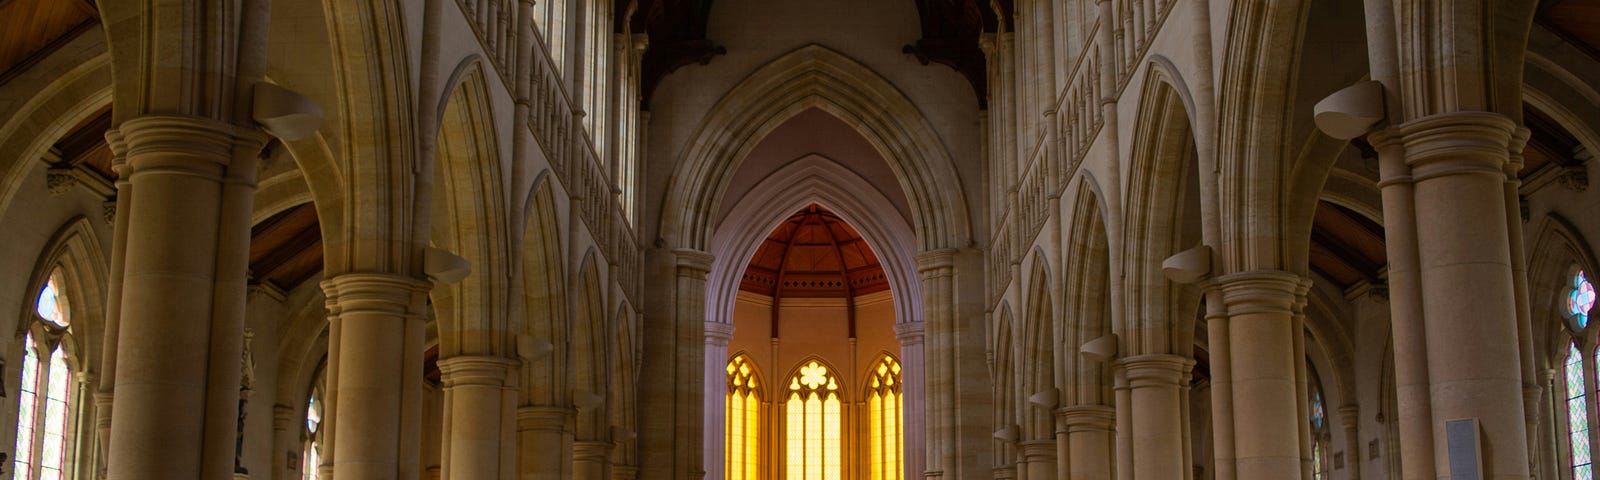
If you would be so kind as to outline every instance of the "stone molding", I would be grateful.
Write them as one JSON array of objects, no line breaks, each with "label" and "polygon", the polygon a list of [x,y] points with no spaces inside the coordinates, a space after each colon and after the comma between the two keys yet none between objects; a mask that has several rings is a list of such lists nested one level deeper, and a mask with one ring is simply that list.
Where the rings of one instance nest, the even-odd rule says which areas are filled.
[{"label": "stone molding", "polygon": [[719,322],[708,322],[705,322],[705,337],[708,344],[714,344],[718,346],[726,347],[731,339],[733,335],[735,328],[734,324]]},{"label": "stone molding", "polygon": [[174,115],[146,115],[124,121],[117,129],[125,143],[125,155],[134,174],[153,169],[171,170],[198,175],[212,175],[207,167],[227,166],[238,135],[235,127],[226,123],[206,118]]},{"label": "stone molding", "polygon": [[675,264],[680,277],[704,278],[710,271],[715,258],[712,254],[699,250],[684,248],[671,250],[675,257]]},{"label": "stone molding", "polygon": [[425,295],[431,288],[431,282],[391,273],[346,273],[324,280],[321,285],[326,295],[326,304],[330,317],[347,313],[366,312],[401,316],[421,315],[412,311],[412,307],[420,295]]},{"label": "stone molding", "polygon": [[573,443],[572,456],[574,462],[601,462],[608,459],[611,451],[614,447],[614,443],[607,441],[577,441]]},{"label": "stone molding", "polygon": [[1503,175],[1506,169],[1516,124],[1503,115],[1487,112],[1453,112],[1432,115],[1409,121],[1397,127],[1406,153],[1406,163],[1413,171],[1412,175],[1417,182],[1434,177],[1461,174],[1480,174]]},{"label": "stone molding", "polygon": [[925,279],[948,275],[955,265],[955,256],[960,252],[956,249],[949,248],[924,251],[915,255],[918,273]]},{"label": "stone molding", "polygon": [[516,414],[516,427],[518,431],[543,431],[566,432],[566,424],[576,416],[576,410],[572,407],[548,405],[526,405],[517,407]]},{"label": "stone molding", "polygon": [[1147,354],[1121,358],[1116,361],[1115,366],[1125,370],[1129,388],[1162,387],[1176,388],[1185,385],[1184,378],[1188,374],[1193,361],[1178,355],[1168,354]]},{"label": "stone molding", "polygon": [[917,344],[921,344],[925,336],[925,326],[924,322],[918,321],[909,321],[905,322],[898,322],[892,326],[897,338],[904,345]]},{"label": "stone molding", "polygon": [[1116,412],[1113,407],[1104,405],[1075,405],[1058,408],[1056,412],[1057,417],[1066,425],[1068,432],[1108,432],[1114,430],[1116,419]]},{"label": "stone molding", "polygon": [[1229,315],[1253,313],[1281,313],[1287,315],[1294,314],[1309,288],[1309,280],[1292,273],[1276,270],[1257,270],[1222,275],[1213,279],[1211,287],[1221,291]]},{"label": "stone molding", "polygon": [[1048,461],[1055,462],[1057,455],[1057,442],[1053,439],[1040,439],[1020,442],[1018,444],[1022,456],[1025,461],[1030,463]]},{"label": "stone molding", "polygon": [[446,389],[462,386],[506,387],[514,377],[511,374],[520,362],[507,358],[489,355],[465,355],[439,359],[438,364],[441,371],[441,379]]}]

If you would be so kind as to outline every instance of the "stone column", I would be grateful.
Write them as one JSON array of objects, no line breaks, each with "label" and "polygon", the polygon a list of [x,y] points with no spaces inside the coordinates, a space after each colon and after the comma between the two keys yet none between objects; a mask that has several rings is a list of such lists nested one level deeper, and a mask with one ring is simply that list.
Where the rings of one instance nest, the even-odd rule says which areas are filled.
[{"label": "stone column", "polygon": [[1343,430],[1345,442],[1344,450],[1347,457],[1346,468],[1349,468],[1346,480],[1360,480],[1362,467],[1361,444],[1359,433],[1360,420],[1359,415],[1360,410],[1359,405],[1352,403],[1338,409],[1340,424]]},{"label": "stone column", "polygon": [[635,480],[637,477],[637,468],[629,466],[613,465],[611,477],[612,480]]},{"label": "stone column", "polygon": [[[1517,306],[1504,186],[1514,123],[1503,115],[1483,112],[1454,112],[1426,116],[1374,135],[1382,163],[1386,221],[1392,211],[1398,220],[1386,229],[1416,243],[1391,246],[1390,285],[1399,287],[1395,277],[1398,269],[1405,288],[1393,288],[1396,371],[1402,432],[1402,460],[1410,477],[1416,467],[1448,475],[1448,453],[1445,447],[1445,421],[1457,419],[1478,419],[1486,478],[1528,478],[1527,426],[1519,339]],[[1396,263],[1396,249],[1404,261]],[[1401,303],[1411,311],[1401,314]],[[1412,211],[1397,211],[1408,205]]]},{"label": "stone column", "polygon": [[1057,474],[1056,461],[1056,441],[1052,439],[1039,439],[1020,442],[1019,448],[1022,461],[1026,466],[1026,478],[1030,480],[1048,480],[1055,479]]},{"label": "stone column", "polygon": [[1112,474],[1116,412],[1112,407],[1101,405],[1077,405],[1058,409],[1058,415],[1067,430],[1067,444],[1070,453],[1066,463],[1067,478],[1074,480],[1111,480]]},{"label": "stone column", "polygon": [[[275,404],[272,408],[273,415],[272,419],[273,439],[269,455],[275,461],[269,462],[272,466],[268,473],[269,478],[280,479],[303,478],[305,470],[317,467],[314,465],[299,465],[298,470],[289,467],[302,463],[303,459],[300,444],[299,427],[304,425],[303,419],[295,418],[296,408],[281,404]],[[293,462],[285,461],[278,461],[280,455],[293,455]]]},{"label": "stone column", "polygon": [[704,465],[708,478],[716,479],[724,478],[724,469],[727,460],[724,451],[726,399],[726,369],[729,363],[728,346],[734,331],[734,324],[707,320],[704,324],[705,366],[705,405],[704,414],[705,422],[703,438],[704,442]]},{"label": "stone column", "polygon": [[1189,466],[1184,463],[1186,444],[1183,440],[1184,418],[1180,392],[1188,386],[1183,381],[1192,362],[1182,356],[1169,354],[1147,354],[1122,358],[1116,361],[1115,367],[1124,371],[1127,379],[1131,408],[1127,415],[1131,420],[1132,428],[1129,434],[1133,456],[1133,479],[1181,479],[1189,477]]},{"label": "stone column", "polygon": [[519,480],[560,480],[571,477],[566,467],[571,464],[567,425],[573,420],[576,411],[567,407],[531,405],[518,407],[516,416]]},{"label": "stone column", "polygon": [[339,332],[336,341],[330,345],[330,359],[337,361],[330,380],[334,385],[331,418],[338,419],[332,426],[334,435],[332,469],[333,477],[342,480],[394,480],[420,477],[421,435],[423,393],[422,374],[424,337],[423,314],[430,283],[403,275],[380,273],[345,273],[323,281],[331,327]]},{"label": "stone column", "polygon": [[923,290],[924,320],[927,332],[925,384],[926,399],[924,416],[927,428],[925,478],[939,478],[945,475],[945,468],[956,466],[955,438],[956,434],[954,400],[956,390],[954,360],[957,354],[954,338],[956,331],[954,305],[955,292],[954,277],[956,249],[948,249],[920,253],[916,259]]},{"label": "stone column", "polygon": [[606,469],[609,465],[609,457],[613,444],[606,441],[579,441],[574,444],[573,453],[574,474],[572,478],[576,480],[605,480],[610,478]]},{"label": "stone column", "polygon": [[705,336],[706,278],[714,259],[712,255],[696,250],[678,249],[673,251],[675,262],[675,278],[676,296],[674,316],[675,347],[682,376],[678,378],[675,399],[677,421],[675,452],[677,468],[672,478],[696,480],[705,476],[703,427],[705,402],[704,395]]},{"label": "stone column", "polygon": [[499,356],[482,355],[478,356],[456,356],[438,361],[444,393],[443,458],[441,463],[443,477],[449,479],[486,480],[514,478],[515,458],[508,456],[502,441],[515,422],[508,418],[515,411],[508,407],[516,401],[517,392],[515,377],[511,375],[517,361]]},{"label": "stone column", "polygon": [[1300,423],[1305,423],[1300,411],[1299,373],[1305,360],[1297,351],[1297,338],[1304,335],[1294,316],[1307,285],[1299,276],[1282,271],[1262,270],[1227,274],[1214,278],[1211,288],[1220,291],[1226,312],[1221,319],[1211,317],[1212,348],[1226,353],[1225,364],[1213,367],[1218,381],[1213,388],[1213,397],[1227,397],[1228,402],[1213,401],[1219,468],[1225,463],[1232,467],[1232,473],[1218,469],[1218,479],[1296,479],[1302,476]]},{"label": "stone column", "polygon": [[[108,458],[109,479],[231,478],[237,415],[250,223],[258,154],[266,138],[255,131],[242,131],[227,123],[200,117],[173,115],[147,115],[126,120],[117,128],[125,149],[127,183],[141,193],[128,201],[122,227],[127,229],[118,315],[116,370]],[[190,413],[175,417],[174,410]]]},{"label": "stone column", "polygon": [[925,449],[921,448],[926,443],[925,386],[924,323],[915,319],[908,319],[894,325],[894,330],[901,346],[902,412],[902,455],[904,478],[911,479],[918,478],[925,470]]}]

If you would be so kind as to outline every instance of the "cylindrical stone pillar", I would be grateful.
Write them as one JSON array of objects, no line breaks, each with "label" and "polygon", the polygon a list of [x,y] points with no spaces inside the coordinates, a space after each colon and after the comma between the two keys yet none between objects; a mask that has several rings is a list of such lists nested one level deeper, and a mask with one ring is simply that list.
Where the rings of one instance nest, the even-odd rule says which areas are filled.
[{"label": "cylindrical stone pillar", "polygon": [[[1432,459],[1441,476],[1450,474],[1445,425],[1448,420],[1474,419],[1478,420],[1484,478],[1527,478],[1529,468],[1521,354],[1518,341],[1517,314],[1505,191],[1505,166],[1514,123],[1503,115],[1483,112],[1454,112],[1414,119],[1399,127],[1413,186],[1423,327],[1427,346],[1427,364],[1433,445]],[[1411,415],[1402,402],[1400,415]]]},{"label": "cylindrical stone pillar", "polygon": [[705,398],[704,465],[708,478],[724,478],[724,470],[727,460],[724,453],[726,398],[726,380],[729,361],[728,347],[735,327],[730,323],[707,321],[704,326],[705,356]]},{"label": "cylindrical stone pillar", "polygon": [[1128,433],[1132,442],[1134,478],[1138,480],[1173,479],[1187,478],[1188,467],[1183,460],[1187,446],[1183,440],[1183,408],[1180,391],[1187,386],[1182,383],[1191,361],[1181,356],[1169,354],[1148,354],[1121,358],[1114,365],[1126,372],[1132,409],[1128,414],[1132,421],[1132,431]]},{"label": "cylindrical stone pillar", "polygon": [[423,312],[429,282],[402,275],[377,273],[346,273],[324,281],[331,326],[340,332],[338,342],[329,347],[337,353],[335,400],[330,418],[335,416],[332,473],[339,480],[399,480],[419,477],[423,397],[422,372],[424,339]]},{"label": "cylindrical stone pillar", "polygon": [[915,320],[896,323],[894,329],[901,348],[902,382],[902,460],[906,479],[919,478],[925,470],[926,418],[925,382],[924,323]]},{"label": "cylindrical stone pillar", "polygon": [[1253,271],[1223,275],[1213,280],[1221,291],[1229,319],[1230,383],[1227,390],[1214,389],[1214,394],[1231,396],[1233,414],[1234,465],[1238,479],[1298,479],[1302,475],[1300,428],[1301,423],[1298,374],[1305,358],[1296,356],[1296,337],[1304,335],[1296,327],[1295,310],[1302,284],[1299,276],[1281,271]]},{"label": "cylindrical stone pillar", "polygon": [[1057,474],[1056,465],[1056,441],[1052,439],[1039,439],[1020,442],[1019,448],[1022,459],[1026,466],[1026,478],[1032,480],[1054,480]]},{"label": "cylindrical stone pillar", "polygon": [[[122,275],[110,443],[108,455],[108,478],[119,480],[191,478],[229,478],[233,473],[246,283],[250,219],[259,150],[265,137],[212,119],[173,115],[149,115],[126,120],[117,128],[126,149],[127,184],[141,193],[127,202],[125,252]],[[172,411],[191,412],[174,418]]]},{"label": "cylindrical stone pillar", "polygon": [[1067,442],[1070,454],[1067,461],[1067,478],[1073,480],[1111,480],[1114,449],[1114,429],[1116,422],[1116,412],[1112,407],[1101,405],[1079,405],[1060,408],[1059,413],[1065,423],[1068,437]]},{"label": "cylindrical stone pillar", "polygon": [[1360,420],[1359,415],[1360,410],[1359,405],[1351,403],[1339,408],[1339,417],[1345,441],[1344,449],[1349,460],[1347,464],[1348,472],[1346,480],[1361,480],[1362,463],[1359,433]]},{"label": "cylindrical stone pillar", "polygon": [[925,365],[925,403],[926,449],[924,478],[939,478],[945,476],[945,469],[956,466],[954,403],[956,392],[954,360],[957,355],[955,340],[954,309],[955,288],[954,275],[956,250],[947,249],[920,253],[916,259],[922,287],[926,330]]},{"label": "cylindrical stone pillar", "polygon": [[444,392],[443,458],[441,463],[443,478],[455,480],[493,480],[514,478],[513,472],[501,470],[509,464],[502,441],[506,429],[516,423],[504,417],[506,400],[515,401],[512,372],[517,363],[513,360],[498,356],[484,355],[480,356],[456,356],[440,360],[439,365]]},{"label": "cylindrical stone pillar", "polygon": [[575,410],[568,407],[531,405],[518,407],[516,420],[518,444],[517,463],[520,480],[560,480],[569,478],[570,450],[567,439],[568,425],[575,415]]},{"label": "cylindrical stone pillar", "polygon": [[608,475],[607,469],[609,456],[612,448],[612,443],[603,441],[579,441],[574,444],[573,453],[574,474],[572,478],[576,480],[608,480]]}]

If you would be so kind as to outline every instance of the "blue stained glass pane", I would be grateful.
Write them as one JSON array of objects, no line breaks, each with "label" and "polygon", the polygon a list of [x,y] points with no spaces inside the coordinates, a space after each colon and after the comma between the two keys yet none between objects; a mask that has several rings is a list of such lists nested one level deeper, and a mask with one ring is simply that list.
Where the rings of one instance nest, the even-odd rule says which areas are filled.
[{"label": "blue stained glass pane", "polygon": [[68,320],[64,302],[63,303],[58,285],[58,275],[52,274],[38,296],[36,309],[40,317],[58,326],[64,327],[68,325]]},{"label": "blue stained glass pane", "polygon": [[1311,407],[1311,421],[1314,430],[1321,430],[1325,421],[1326,412],[1322,397],[1319,393],[1314,393],[1312,398]]},{"label": "blue stained glass pane", "polygon": [[1587,325],[1588,313],[1592,310],[1597,296],[1593,285],[1587,280],[1585,272],[1580,271],[1573,277],[1572,288],[1568,295],[1567,304],[1567,313],[1574,316],[1574,322],[1581,328]]}]

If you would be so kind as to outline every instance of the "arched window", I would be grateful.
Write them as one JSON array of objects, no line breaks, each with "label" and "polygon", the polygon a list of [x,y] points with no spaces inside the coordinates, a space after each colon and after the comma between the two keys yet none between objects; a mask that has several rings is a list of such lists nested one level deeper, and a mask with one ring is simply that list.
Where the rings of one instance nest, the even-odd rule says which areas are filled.
[{"label": "arched window", "polygon": [[16,446],[14,452],[14,480],[58,480],[71,477],[70,444],[72,440],[69,427],[73,424],[72,393],[74,373],[68,363],[64,344],[70,341],[70,313],[58,271],[52,273],[38,295],[35,304],[36,321],[23,337],[23,365],[19,384]]},{"label": "arched window", "polygon": [[565,67],[566,49],[567,11],[566,2],[571,0],[549,0],[536,3],[534,7],[533,21],[557,74],[563,73]]},{"label": "arched window", "polygon": [[1566,300],[1567,312],[1576,330],[1581,330],[1586,327],[1589,314],[1593,307],[1596,300],[1596,293],[1594,287],[1587,279],[1584,271],[1579,270],[1574,273]]},{"label": "arched window", "polygon": [[1571,456],[1571,466],[1574,479],[1591,479],[1591,463],[1588,432],[1588,420],[1583,357],[1575,341],[1569,345],[1568,357],[1565,369],[1568,427]]},{"label": "arched window", "polygon": [[1310,396],[1308,406],[1312,440],[1312,480],[1328,480],[1331,471],[1328,459],[1328,444],[1331,440],[1327,419],[1327,409],[1325,401],[1320,385],[1320,381],[1313,370],[1309,388]]},{"label": "arched window", "polygon": [[[1588,384],[1585,372],[1584,357],[1577,340],[1570,342],[1564,370],[1571,472],[1574,479],[1592,479],[1592,456],[1589,427],[1590,420],[1587,402]],[[1596,296],[1593,286],[1588,280],[1584,271],[1575,269],[1568,284],[1565,309],[1570,328],[1581,338],[1588,324],[1588,314],[1593,308]],[[1596,361],[1600,363],[1600,349],[1596,350]]]},{"label": "arched window", "polygon": [[322,422],[326,417],[326,403],[323,403],[323,384],[329,376],[325,365],[317,367],[317,375],[310,389],[310,394],[306,396],[306,433],[301,441],[301,477],[305,480],[320,480],[322,476],[322,436],[326,429],[326,422]]},{"label": "arched window", "polygon": [[805,363],[787,384],[787,398],[785,404],[785,463],[787,480],[827,480],[838,479],[842,477],[841,458],[842,454],[841,433],[841,394],[838,380],[834,374],[817,360],[810,360]]},{"label": "arched window", "polygon": [[868,373],[867,394],[868,424],[868,441],[870,453],[869,478],[876,480],[898,480],[902,478],[901,454],[902,444],[902,400],[900,376],[901,366],[893,357],[884,354]]},{"label": "arched window", "polygon": [[726,472],[728,480],[754,480],[760,478],[760,383],[753,364],[747,356],[739,355],[730,360],[726,369],[728,374],[726,409]]}]

